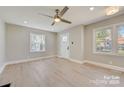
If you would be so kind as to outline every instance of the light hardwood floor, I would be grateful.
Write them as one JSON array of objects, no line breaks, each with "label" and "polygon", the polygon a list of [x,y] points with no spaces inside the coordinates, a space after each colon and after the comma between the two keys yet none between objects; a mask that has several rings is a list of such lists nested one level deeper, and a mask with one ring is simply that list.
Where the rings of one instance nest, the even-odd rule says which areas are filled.
[{"label": "light hardwood floor", "polygon": [[[10,65],[6,66],[3,72],[0,76],[0,85],[8,83],[12,83],[11,87],[83,87],[87,86],[91,87],[98,86],[98,87],[105,86],[124,86],[124,73],[117,71],[103,68],[88,64],[79,64],[72,62],[70,62],[67,60],[59,58],[49,58],[51,59],[46,59],[33,62],[22,63]],[[111,78],[112,76],[113,80],[105,79],[105,77]],[[117,79],[117,77],[120,77],[120,79]],[[115,84],[109,84],[111,83],[117,83]],[[107,85],[106,83],[107,81]]]}]

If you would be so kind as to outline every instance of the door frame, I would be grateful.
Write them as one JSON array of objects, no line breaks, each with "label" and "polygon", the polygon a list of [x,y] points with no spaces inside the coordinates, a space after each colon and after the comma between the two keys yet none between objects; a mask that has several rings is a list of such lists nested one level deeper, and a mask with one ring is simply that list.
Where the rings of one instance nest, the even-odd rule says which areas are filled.
[{"label": "door frame", "polygon": [[[61,47],[62,45],[61,46],[62,42],[62,36],[65,35],[67,36],[67,44],[66,48],[65,48],[67,52],[65,53],[67,53],[64,57],[62,53],[63,52],[61,52],[60,53],[61,57],[64,58],[69,59],[70,55],[70,50],[69,37],[69,32],[65,32],[60,34],[60,52],[61,51],[62,51],[61,48],[62,48],[64,47]],[[69,49],[68,50],[68,48],[69,48]]]}]

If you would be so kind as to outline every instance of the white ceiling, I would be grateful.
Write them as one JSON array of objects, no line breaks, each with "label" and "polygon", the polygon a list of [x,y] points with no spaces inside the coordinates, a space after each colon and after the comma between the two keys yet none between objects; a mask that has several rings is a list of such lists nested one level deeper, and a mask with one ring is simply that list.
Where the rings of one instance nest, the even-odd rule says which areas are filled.
[{"label": "white ceiling", "polygon": [[[67,24],[62,22],[58,23],[57,23],[53,26],[51,26],[51,24],[53,21],[53,19],[39,15],[38,14],[38,13],[42,13],[53,16],[55,15],[55,9],[63,9],[64,6],[26,6],[4,6],[2,7],[1,5],[0,10],[0,18],[4,20],[8,23],[10,23],[25,26],[39,29],[44,30],[46,30],[54,32],[58,32],[72,27],[81,24],[85,25],[102,20],[113,16],[107,16],[105,15],[105,11],[106,7],[104,6],[95,6],[95,7],[94,11],[90,11],[89,8],[89,6],[69,6],[69,10],[67,11],[63,17],[63,18],[73,22],[71,23],[73,24]],[[116,15],[124,13],[124,7],[121,6],[120,8],[120,12],[114,15]],[[28,21],[28,23],[26,24],[24,24],[24,21]]]}]

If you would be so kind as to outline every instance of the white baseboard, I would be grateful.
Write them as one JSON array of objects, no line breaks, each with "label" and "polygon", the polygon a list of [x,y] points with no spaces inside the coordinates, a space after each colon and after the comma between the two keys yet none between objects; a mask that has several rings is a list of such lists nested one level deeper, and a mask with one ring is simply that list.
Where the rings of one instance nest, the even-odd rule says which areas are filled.
[{"label": "white baseboard", "polygon": [[119,71],[124,72],[124,68],[112,65],[101,63],[96,62],[87,60],[84,60],[84,63],[87,63],[91,64],[102,67],[115,70]]},{"label": "white baseboard", "polygon": [[[87,63],[91,64],[102,67],[110,69],[117,70],[123,72],[124,72],[124,68],[112,65],[100,63],[92,61],[87,60],[81,61],[70,58],[65,58],[63,59],[66,59],[72,62],[79,63],[80,64]],[[4,69],[7,65],[14,64],[16,64],[21,63],[34,61],[44,59],[55,57],[57,57],[62,58],[64,57],[53,55],[52,56],[48,56],[44,57],[33,58],[22,60],[15,61],[7,62],[0,68],[0,75]]]},{"label": "white baseboard", "polygon": [[22,60],[12,61],[7,62],[6,65],[15,64],[21,63],[34,61],[44,59],[55,57],[57,56],[55,55],[50,56],[43,57],[31,58]]},{"label": "white baseboard", "polygon": [[85,62],[77,60],[70,58],[68,60],[76,63],[83,64]]},{"label": "white baseboard", "polygon": [[14,61],[9,61],[4,63],[3,65],[0,69],[0,74],[3,72],[4,68],[8,65],[21,63],[29,62],[38,60],[45,59],[49,58],[56,57],[56,55],[51,55],[53,56],[40,57],[27,59]]},{"label": "white baseboard", "polygon": [[62,58],[70,61],[73,62],[81,64],[83,64],[84,61],[82,61],[70,58],[66,58],[61,56],[57,56],[58,58]]}]

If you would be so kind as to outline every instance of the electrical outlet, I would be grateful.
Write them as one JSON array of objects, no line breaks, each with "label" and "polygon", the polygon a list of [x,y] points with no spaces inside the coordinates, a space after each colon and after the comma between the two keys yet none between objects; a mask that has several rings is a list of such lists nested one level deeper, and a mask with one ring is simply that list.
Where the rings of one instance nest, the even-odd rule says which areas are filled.
[{"label": "electrical outlet", "polygon": [[111,61],[109,61],[109,64],[113,64],[113,62]]}]

